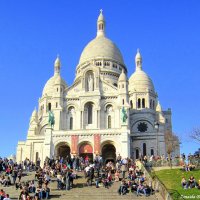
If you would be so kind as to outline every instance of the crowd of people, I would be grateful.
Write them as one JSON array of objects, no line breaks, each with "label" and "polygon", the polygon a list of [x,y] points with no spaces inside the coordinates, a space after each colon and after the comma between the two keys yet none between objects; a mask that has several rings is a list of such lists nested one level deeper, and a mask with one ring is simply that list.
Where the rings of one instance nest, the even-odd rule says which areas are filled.
[{"label": "crowd of people", "polygon": [[[6,187],[14,186],[16,190],[19,190],[19,200],[33,200],[46,199],[50,198],[50,189],[49,184],[51,181],[53,179],[57,181],[57,190],[69,190],[73,188],[74,179],[78,179],[78,175],[82,174],[85,178],[85,183],[83,183],[85,187],[95,185],[97,189],[102,186],[108,189],[111,187],[114,182],[121,182],[118,193],[124,195],[129,191],[134,192],[138,195],[142,193],[142,194],[146,195],[150,194],[151,189],[147,184],[146,178],[141,170],[140,164],[135,162],[131,159],[127,158],[122,159],[119,153],[115,163],[112,161],[114,160],[105,162],[100,155],[96,155],[92,162],[87,156],[84,158],[76,156],[72,157],[54,159],[47,158],[42,166],[39,159],[36,163],[31,162],[27,157],[22,163],[18,164],[14,162],[10,159],[4,159],[0,158],[0,182],[1,186]],[[34,179],[27,181],[22,181],[22,178],[25,173],[32,172],[30,171],[34,171],[35,175]],[[0,200],[9,200],[9,195],[1,188],[0,196]]]},{"label": "crowd of people", "polygon": [[[0,182],[1,186],[6,187],[8,187],[15,184],[17,181],[20,182],[22,174],[22,166],[20,163],[19,165],[17,164],[11,159],[3,158],[5,159],[0,158]],[[2,188],[0,191],[0,200],[8,200],[10,199],[9,194],[7,194]]]},{"label": "crowd of people", "polygon": [[[124,195],[130,192],[132,192],[138,195],[143,195],[148,196],[151,194],[153,194],[153,189],[151,185],[151,183],[146,177],[143,171],[142,170],[140,161],[134,161],[130,159],[119,159],[120,157],[120,155],[119,155],[117,160],[116,167],[117,170],[115,174],[115,181],[119,181],[119,176],[120,172],[122,173],[122,177],[120,186],[118,190],[119,195]],[[127,173],[127,177],[126,175]]]}]

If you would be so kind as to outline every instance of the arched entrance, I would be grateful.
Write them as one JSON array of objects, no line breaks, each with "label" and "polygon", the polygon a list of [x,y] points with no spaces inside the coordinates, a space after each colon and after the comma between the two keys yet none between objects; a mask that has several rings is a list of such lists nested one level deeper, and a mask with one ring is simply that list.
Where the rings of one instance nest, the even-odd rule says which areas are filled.
[{"label": "arched entrance", "polygon": [[70,157],[70,149],[69,145],[65,142],[60,142],[60,143],[56,145],[55,150],[55,155],[54,153],[55,157],[56,158],[58,158],[61,157],[59,158],[63,157],[63,159],[67,159],[65,158]]},{"label": "arched entrance", "polygon": [[79,156],[83,157],[84,159],[88,157],[89,159],[89,161],[93,161],[93,149],[90,143],[86,142],[85,142],[81,144],[79,148]]},{"label": "arched entrance", "polygon": [[105,143],[107,144],[103,145],[102,149],[101,153],[102,151],[102,156],[104,163],[106,163],[110,161],[112,161],[114,164],[116,160],[116,150],[115,146],[111,143]]}]

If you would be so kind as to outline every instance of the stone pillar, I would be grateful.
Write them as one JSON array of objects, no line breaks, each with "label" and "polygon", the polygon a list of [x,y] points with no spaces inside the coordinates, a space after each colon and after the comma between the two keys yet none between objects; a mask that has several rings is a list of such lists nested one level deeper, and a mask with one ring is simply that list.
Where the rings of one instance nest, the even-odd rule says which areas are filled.
[{"label": "stone pillar", "polygon": [[29,141],[27,141],[25,147],[26,150],[24,151],[25,155],[24,153],[25,157],[26,158],[27,158],[31,160],[32,161],[31,157],[32,151],[32,143]]},{"label": "stone pillar", "polygon": [[17,148],[17,152],[16,159],[17,163],[21,163],[22,162],[22,158],[23,150],[24,145],[21,145],[22,142],[19,142]]},{"label": "stone pillar", "polygon": [[81,129],[83,129],[83,111],[81,111]]},{"label": "stone pillar", "polygon": [[123,158],[130,157],[130,135],[128,131],[128,130],[123,132],[122,131],[120,140],[121,142],[121,155]]},{"label": "stone pillar", "polygon": [[145,108],[150,108],[150,101],[149,90],[146,95],[145,102]]},{"label": "stone pillar", "polygon": [[52,133],[53,129],[48,125],[45,130],[45,138],[44,143],[43,156],[42,165],[46,157],[51,158],[52,158],[53,154],[53,150],[52,137]]}]

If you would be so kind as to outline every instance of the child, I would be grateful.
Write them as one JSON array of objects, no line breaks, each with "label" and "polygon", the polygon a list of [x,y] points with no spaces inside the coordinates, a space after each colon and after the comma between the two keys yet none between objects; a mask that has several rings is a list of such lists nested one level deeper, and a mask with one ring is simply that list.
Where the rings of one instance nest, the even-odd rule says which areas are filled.
[{"label": "child", "polygon": [[115,182],[118,182],[119,180],[119,176],[120,174],[118,170],[117,170],[115,174]]}]

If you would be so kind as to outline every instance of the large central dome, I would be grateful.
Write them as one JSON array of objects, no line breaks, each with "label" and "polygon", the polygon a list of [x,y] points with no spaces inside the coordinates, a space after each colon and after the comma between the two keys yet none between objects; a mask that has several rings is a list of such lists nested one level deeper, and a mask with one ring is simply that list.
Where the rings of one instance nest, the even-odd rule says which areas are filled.
[{"label": "large central dome", "polygon": [[120,51],[114,43],[103,35],[97,37],[90,42],[88,44],[84,49],[82,53],[80,58],[79,63],[80,64],[92,59],[98,59],[98,58],[114,60],[114,61],[119,62],[119,63],[124,65],[123,57],[122,56]]},{"label": "large central dome", "polygon": [[97,21],[97,36],[91,41],[90,41],[84,49],[80,57],[79,63],[77,67],[79,68],[79,66],[80,66],[86,62],[93,60],[98,60],[96,59],[105,60],[109,60],[112,62],[120,64],[120,65],[125,66],[124,63],[122,55],[120,51],[114,43],[109,39],[105,36],[105,28],[106,24],[101,10],[101,12]]}]

